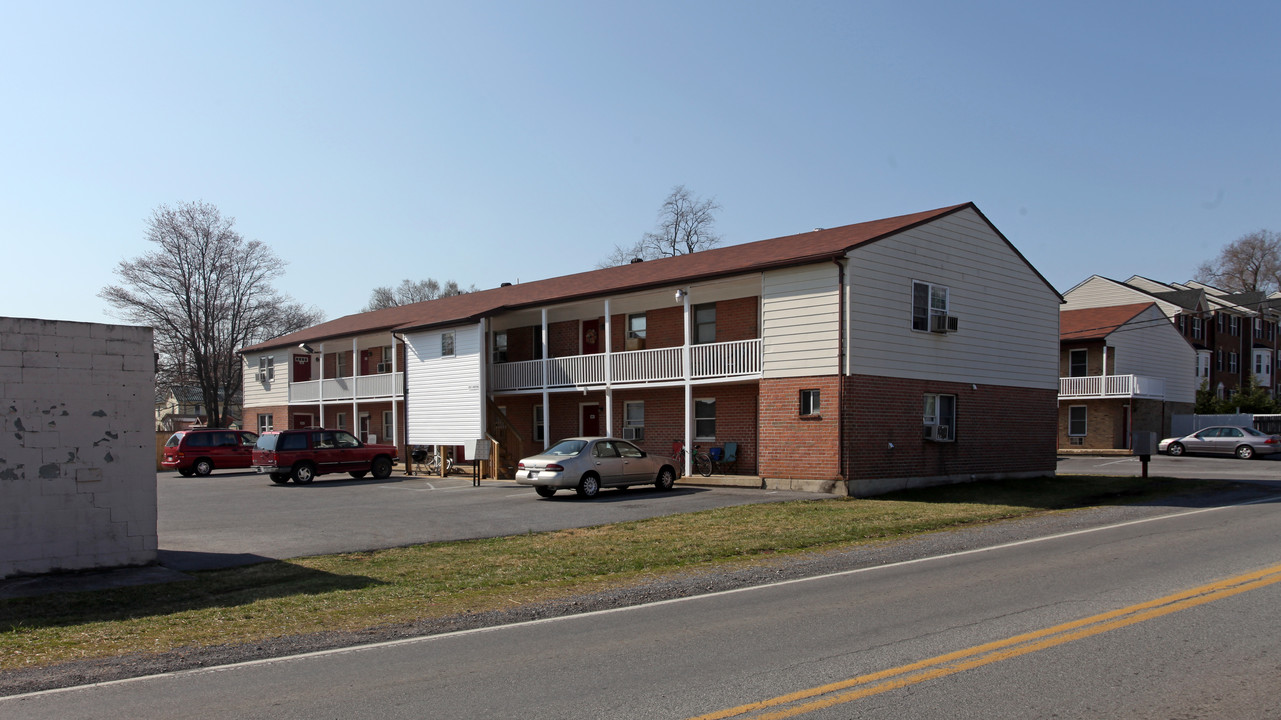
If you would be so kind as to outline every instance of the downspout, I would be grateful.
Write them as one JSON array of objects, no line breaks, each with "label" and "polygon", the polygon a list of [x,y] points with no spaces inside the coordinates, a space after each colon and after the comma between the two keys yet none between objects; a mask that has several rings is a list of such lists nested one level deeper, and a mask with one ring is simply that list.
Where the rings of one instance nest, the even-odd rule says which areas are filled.
[{"label": "downspout", "polygon": [[838,386],[837,390],[838,472],[846,487],[846,494],[850,496],[851,492],[845,446],[845,406],[846,356],[846,304],[845,267],[840,258],[834,258],[833,262],[837,265],[838,271]]}]

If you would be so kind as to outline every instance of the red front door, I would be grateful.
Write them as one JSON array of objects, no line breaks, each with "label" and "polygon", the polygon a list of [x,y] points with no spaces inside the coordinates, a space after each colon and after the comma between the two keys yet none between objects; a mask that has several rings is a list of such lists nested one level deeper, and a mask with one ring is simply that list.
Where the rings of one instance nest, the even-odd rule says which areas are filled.
[{"label": "red front door", "polygon": [[582,417],[581,424],[583,436],[600,436],[599,405],[583,405],[581,412]]},{"label": "red front door", "polygon": [[303,382],[311,380],[311,357],[308,355],[293,355],[293,382]]},{"label": "red front door", "polygon": [[592,354],[603,352],[604,342],[600,336],[602,331],[600,320],[587,320],[582,322],[582,354]]}]

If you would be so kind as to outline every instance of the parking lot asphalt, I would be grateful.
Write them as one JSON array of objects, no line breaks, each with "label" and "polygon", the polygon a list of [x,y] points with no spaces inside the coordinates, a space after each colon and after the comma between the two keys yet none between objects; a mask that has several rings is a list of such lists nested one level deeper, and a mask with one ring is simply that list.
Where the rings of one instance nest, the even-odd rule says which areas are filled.
[{"label": "parking lot asphalt", "polygon": [[484,480],[475,488],[470,477],[455,475],[445,478],[394,475],[386,480],[352,480],[345,475],[323,476],[309,485],[275,485],[263,474],[220,471],[203,478],[184,478],[170,472],[158,473],[159,562],[163,567],[184,571],[234,566],[274,559],[388,548],[428,542],[492,537],[597,525],[742,504],[831,497],[810,493],[726,487],[677,486],[673,491],[659,492],[651,486],[604,490],[593,500],[579,500],[572,491],[562,491],[548,499],[539,498],[531,488],[510,481]]}]

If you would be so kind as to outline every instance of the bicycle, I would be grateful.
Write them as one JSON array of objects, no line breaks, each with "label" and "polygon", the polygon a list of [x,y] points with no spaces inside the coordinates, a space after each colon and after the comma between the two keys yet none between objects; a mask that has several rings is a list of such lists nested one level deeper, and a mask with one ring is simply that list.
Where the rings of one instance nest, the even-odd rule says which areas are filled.
[{"label": "bicycle", "polygon": [[[441,456],[434,452],[430,452],[424,449],[417,449],[412,454],[412,460],[417,465],[419,470],[430,475],[440,475],[441,460]],[[447,476],[453,469],[453,459],[445,456],[444,460],[445,466],[445,470],[443,474]]]},{"label": "bicycle", "polygon": [[[716,463],[708,453],[700,451],[698,444],[693,446],[692,468],[694,472],[704,477],[708,477],[714,473],[716,468]],[[682,444],[675,456],[680,470],[683,475],[685,464],[685,459],[687,455],[687,451]]]}]

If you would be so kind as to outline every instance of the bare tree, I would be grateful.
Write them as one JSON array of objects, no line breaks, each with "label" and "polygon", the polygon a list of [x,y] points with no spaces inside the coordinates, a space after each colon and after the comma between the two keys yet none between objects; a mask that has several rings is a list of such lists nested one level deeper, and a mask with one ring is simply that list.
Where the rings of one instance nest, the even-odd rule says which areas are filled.
[{"label": "bare tree", "polygon": [[1203,262],[1196,271],[1196,279],[1229,291],[1258,291],[1271,292],[1281,288],[1281,236],[1274,232],[1263,229],[1245,235],[1224,247],[1215,260]]},{"label": "bare tree", "polygon": [[443,286],[433,278],[415,282],[408,279],[403,280],[395,289],[385,286],[376,287],[371,293],[370,302],[361,312],[365,312],[468,293],[477,291],[474,285],[466,289],[460,288],[457,282],[452,280],[446,281]]},{"label": "bare tree", "polygon": [[242,374],[238,348],[314,325],[324,319],[319,310],[302,306],[276,291],[271,282],[282,274],[285,263],[260,241],[246,241],[234,228],[234,218],[224,218],[215,206],[200,201],[156,208],[148,221],[146,237],[157,248],[132,261],[121,261],[115,271],[120,284],[104,287],[99,293],[122,319],[152,327],[159,356],[158,383],[198,387],[208,410],[208,426],[224,427],[228,419],[228,409],[241,392]]},{"label": "bare tree", "polygon": [[611,255],[599,263],[598,267],[608,267],[625,264],[636,258],[647,260],[693,253],[720,245],[721,237],[714,232],[715,212],[721,209],[721,205],[713,199],[696,198],[684,185],[677,185],[669,194],[660,209],[656,229],[647,233],[633,245],[616,245]]}]

